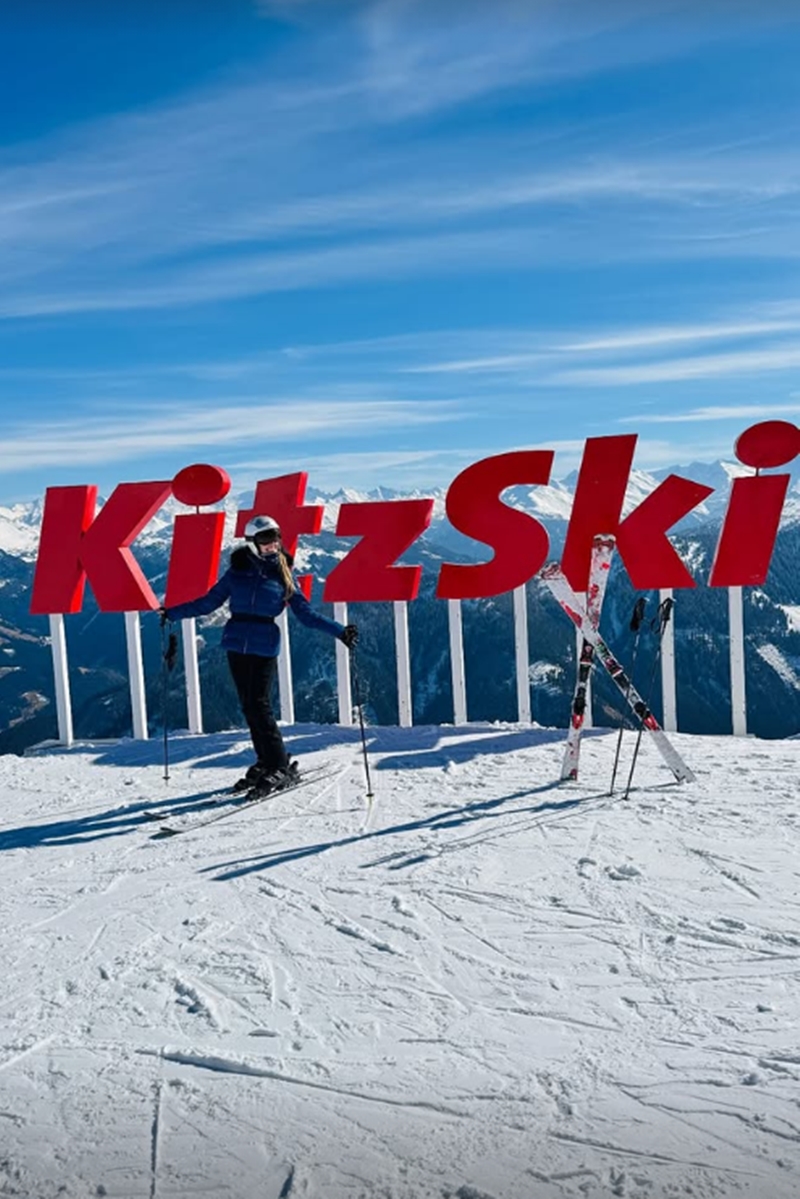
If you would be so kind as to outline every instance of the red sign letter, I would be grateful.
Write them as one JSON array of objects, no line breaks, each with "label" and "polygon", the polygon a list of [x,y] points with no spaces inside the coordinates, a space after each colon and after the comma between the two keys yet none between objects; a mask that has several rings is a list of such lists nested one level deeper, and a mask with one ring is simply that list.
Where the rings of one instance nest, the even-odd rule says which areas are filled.
[{"label": "red sign letter", "polygon": [[448,518],[457,530],[495,549],[494,558],[488,563],[468,566],[446,563],[441,566],[436,593],[439,598],[482,598],[502,593],[525,583],[541,568],[547,556],[549,540],[545,529],[535,518],[502,502],[499,496],[507,487],[523,484],[547,484],[554,456],[553,451],[516,451],[490,457],[472,465],[459,474],[448,489],[446,507]]},{"label": "red sign letter", "polygon": [[[784,502],[790,478],[789,474],[741,477],[733,482],[725,518],[717,546],[709,582],[711,586],[761,585],[766,581]],[[740,461],[759,470],[789,464],[800,452],[800,429],[786,421],[767,421],[752,426],[737,438],[735,453]]]},{"label": "red sign letter", "polygon": [[32,614],[74,613],[81,611],[86,577],[80,558],[80,538],[90,526],[94,515],[97,493],[97,486],[47,487],[30,609]]},{"label": "red sign letter", "polygon": [[96,519],[92,520],[96,496],[96,487],[59,487],[47,489],[31,607],[31,613],[42,614],[77,612],[81,607],[85,579],[89,580],[100,610],[106,612],[157,609],[158,601],[128,547],[170,494],[170,482],[123,483],[116,487]]},{"label": "red sign letter", "polygon": [[587,439],[575,494],[561,566],[574,589],[583,592],[587,589],[593,538],[598,534],[614,535],[633,586],[638,589],[695,587],[695,582],[665,535],[666,531],[712,492],[711,488],[671,474],[624,521],[620,520],[637,436],[632,434]]},{"label": "red sign letter", "polygon": [[[276,520],[281,530],[282,544],[289,554],[295,555],[299,535],[319,533],[322,525],[325,506],[303,504],[308,476],[305,471],[294,474],[259,481],[256,486],[253,509],[239,511],[234,534],[238,537],[243,536],[247,521],[254,515],[269,515]],[[309,597],[313,578],[307,575],[298,577],[298,583],[302,592]]]},{"label": "red sign letter", "polygon": [[[164,605],[170,607],[193,600],[205,594],[217,579],[225,519],[225,512],[197,513],[193,515],[181,514],[175,518]],[[180,503],[197,506],[219,502],[230,491],[230,478],[222,468],[205,464],[195,464],[181,470],[172,481],[172,494]]]},{"label": "red sign letter", "polygon": [[420,499],[341,504],[336,530],[337,536],[359,536],[363,538],[327,577],[322,599],[329,602],[414,600],[418,592],[421,567],[392,565],[429,526],[434,504],[433,499]]},{"label": "red sign letter", "polygon": [[303,505],[308,475],[305,471],[260,481],[256,485],[253,509],[238,512],[235,533],[237,537],[243,536],[245,527],[249,519],[256,515],[268,515],[276,520],[281,530],[283,546],[291,556],[295,554],[299,534],[315,534],[321,529],[324,510],[323,505]]}]

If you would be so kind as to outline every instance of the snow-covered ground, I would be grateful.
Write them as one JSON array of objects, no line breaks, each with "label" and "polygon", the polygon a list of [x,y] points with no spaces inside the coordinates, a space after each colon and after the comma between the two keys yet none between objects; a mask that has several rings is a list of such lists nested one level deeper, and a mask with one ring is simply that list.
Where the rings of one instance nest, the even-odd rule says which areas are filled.
[{"label": "snow-covered ground", "polygon": [[235,778],[249,757],[242,733],[171,739],[171,781],[164,783],[160,742],[86,746],[0,759],[2,886],[0,890],[0,1195],[250,1199],[520,1199],[616,1196],[643,1199],[677,1196],[785,1199],[800,1194],[800,742],[676,738],[699,781],[678,787],[646,744],[629,801],[607,795],[615,735],[586,736],[581,784],[558,786],[563,731],[472,724],[461,727],[370,730],[374,804],[368,819],[358,731],[316,726],[289,729],[290,746],[306,764],[332,763],[330,777],[174,839],[155,840],[146,810],[178,823],[210,792]]}]

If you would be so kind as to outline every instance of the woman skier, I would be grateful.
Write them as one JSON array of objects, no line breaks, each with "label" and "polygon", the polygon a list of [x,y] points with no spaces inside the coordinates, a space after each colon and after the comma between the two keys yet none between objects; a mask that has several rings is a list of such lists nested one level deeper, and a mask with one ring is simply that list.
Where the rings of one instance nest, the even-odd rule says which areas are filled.
[{"label": "woman skier", "polygon": [[289,758],[272,707],[271,695],[277,671],[277,659],[280,648],[280,632],[275,619],[288,605],[303,625],[334,635],[351,650],[359,635],[355,623],[344,626],[313,611],[303,594],[297,589],[291,568],[292,561],[282,546],[279,525],[268,515],[254,516],[245,527],[245,546],[232,550],[229,568],[205,595],[195,600],[161,610],[162,621],[172,621],[209,614],[228,600],[231,614],[223,632],[221,645],[226,651],[231,672],[257,758],[233,788],[234,792],[248,791],[250,796],[257,799],[292,784],[298,777],[297,763]]}]

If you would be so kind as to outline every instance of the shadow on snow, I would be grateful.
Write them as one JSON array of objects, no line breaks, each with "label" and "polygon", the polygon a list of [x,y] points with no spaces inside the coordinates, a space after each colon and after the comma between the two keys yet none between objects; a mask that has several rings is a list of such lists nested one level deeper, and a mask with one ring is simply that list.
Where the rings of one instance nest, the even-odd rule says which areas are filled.
[{"label": "shadow on snow", "polygon": [[[547,812],[563,812],[578,808],[591,799],[609,798],[606,792],[595,795],[584,795],[558,801],[550,801],[508,811],[495,811],[512,801],[556,789],[561,786],[560,781],[554,781],[535,788],[522,790],[493,799],[476,802],[439,813],[435,815],[337,839],[256,856],[231,863],[221,863],[201,869],[200,873],[214,874],[214,881],[227,881],[310,857],[317,856],[330,850],[404,834],[428,830],[436,831],[461,827],[475,822],[479,819],[541,814]],[[398,870],[441,855],[449,847],[445,848],[419,852],[403,850],[383,856],[362,865],[361,870],[388,864],[389,869]]]},{"label": "shadow on snow", "polygon": [[[563,730],[512,727],[505,729],[480,724],[452,726],[419,726],[412,729],[389,726],[369,726],[370,753],[380,752],[381,757],[370,762],[372,771],[433,769],[462,764],[480,756],[513,753],[563,740]],[[120,805],[108,811],[0,830],[0,852],[43,845],[78,844],[128,834],[149,825],[208,808],[211,798],[222,794],[222,786],[188,795],[172,795]],[[557,788],[560,784],[556,781],[537,788],[525,789],[497,799],[481,801],[425,818],[328,842],[281,851],[216,877],[229,879],[339,847],[407,832],[457,827],[485,815],[515,799]],[[192,770],[229,767],[240,771],[252,761],[252,750],[244,730],[212,734],[180,734],[170,741],[170,763],[192,762]],[[156,765],[162,760],[159,742],[129,740],[97,748],[90,742],[79,745],[41,749],[36,756],[54,754],[67,757],[99,748],[94,764],[131,769]],[[337,726],[300,725],[285,731],[287,748],[294,755],[320,751],[344,744],[360,747],[360,729]],[[587,796],[515,811],[531,813],[564,810],[578,806]],[[586,730],[585,736],[602,735],[606,730]],[[213,738],[214,753],[208,754],[209,735]],[[396,743],[399,752],[390,752]]]},{"label": "shadow on snow", "polygon": [[217,788],[187,796],[173,796],[152,802],[142,801],[120,806],[107,812],[93,813],[79,818],[75,817],[0,831],[0,852],[21,848],[32,848],[44,845],[61,845],[78,844],[123,835],[154,824],[156,820],[163,820],[187,813],[203,810],[212,798],[221,794]]}]

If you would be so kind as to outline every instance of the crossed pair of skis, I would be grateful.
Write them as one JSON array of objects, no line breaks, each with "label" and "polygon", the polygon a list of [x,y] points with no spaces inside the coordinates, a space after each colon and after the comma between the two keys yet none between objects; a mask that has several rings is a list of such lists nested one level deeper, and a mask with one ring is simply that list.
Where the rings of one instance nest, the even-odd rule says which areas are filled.
[{"label": "crossed pair of skis", "polygon": [[578,773],[581,734],[584,724],[588,681],[595,658],[599,661],[623,695],[634,713],[642,729],[649,733],[666,764],[678,782],[694,781],[695,776],[671,743],[655,717],[599,633],[599,620],[615,543],[614,537],[599,536],[594,538],[586,604],[583,605],[558,564],[550,564],[542,570],[541,577],[561,607],[580,631],[582,640],[577,681],[570,724],[561,775],[562,780],[577,779]]}]

